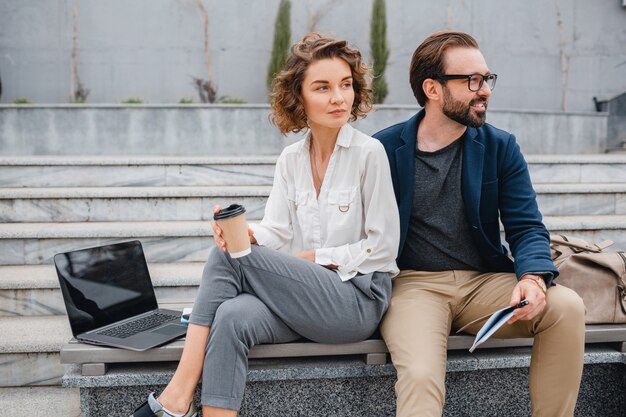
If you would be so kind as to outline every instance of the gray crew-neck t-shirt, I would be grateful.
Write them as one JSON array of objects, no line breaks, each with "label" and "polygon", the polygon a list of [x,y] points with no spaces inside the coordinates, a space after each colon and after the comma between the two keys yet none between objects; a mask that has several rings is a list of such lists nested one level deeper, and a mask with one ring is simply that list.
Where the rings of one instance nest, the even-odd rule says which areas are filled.
[{"label": "gray crew-neck t-shirt", "polygon": [[398,268],[424,271],[468,270],[485,271],[484,264],[470,233],[470,227],[467,221],[461,187],[462,165],[462,137],[446,147],[434,152],[425,152],[416,150],[414,161],[414,188],[413,203],[406,242],[398,262]]}]

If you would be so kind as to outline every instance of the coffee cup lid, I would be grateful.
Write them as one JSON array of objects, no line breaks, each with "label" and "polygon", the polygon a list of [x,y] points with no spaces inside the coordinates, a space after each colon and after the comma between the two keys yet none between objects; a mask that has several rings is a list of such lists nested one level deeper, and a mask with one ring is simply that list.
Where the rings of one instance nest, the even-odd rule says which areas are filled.
[{"label": "coffee cup lid", "polygon": [[220,220],[229,218],[237,216],[244,213],[246,211],[244,206],[237,204],[232,204],[226,208],[220,210],[220,212],[214,215],[214,220]]}]

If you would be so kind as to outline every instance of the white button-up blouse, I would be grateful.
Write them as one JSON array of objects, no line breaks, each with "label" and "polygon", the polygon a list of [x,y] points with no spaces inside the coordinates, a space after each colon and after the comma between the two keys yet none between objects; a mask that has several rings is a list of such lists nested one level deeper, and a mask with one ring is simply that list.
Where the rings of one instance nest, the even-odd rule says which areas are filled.
[{"label": "white button-up blouse", "polygon": [[293,254],[307,250],[315,250],[315,262],[322,265],[337,265],[337,273],[344,282],[361,273],[388,272],[395,276],[399,271],[395,262],[399,244],[400,231],[398,211],[393,189],[387,156],[381,143],[346,124],[340,130],[334,150],[330,158],[318,199],[313,184],[309,154],[310,134],[306,138],[284,149],[277,161],[273,186],[265,208],[265,215],[260,223],[250,225],[258,244]]}]

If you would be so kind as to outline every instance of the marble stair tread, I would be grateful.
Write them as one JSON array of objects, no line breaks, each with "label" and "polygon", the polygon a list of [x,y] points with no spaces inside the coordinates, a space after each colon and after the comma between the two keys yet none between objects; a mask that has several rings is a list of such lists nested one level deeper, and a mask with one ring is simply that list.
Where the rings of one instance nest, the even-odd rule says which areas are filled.
[{"label": "marble stair tread", "polygon": [[40,156],[0,156],[0,166],[76,166],[84,165],[107,166],[111,165],[115,166],[142,165],[221,165],[244,164],[275,164],[278,157],[278,155],[265,156],[261,155],[239,156],[131,156],[125,155],[117,156],[105,155],[63,156],[44,155]]},{"label": "marble stair tread", "polygon": [[265,197],[269,196],[271,186],[258,185],[238,186],[227,185],[229,186],[164,186],[124,187],[49,187],[27,188],[0,188],[0,199],[34,199],[61,198],[65,199],[78,198],[175,198],[204,197]]},{"label": "marble stair tread", "polygon": [[[0,224],[0,239],[27,239],[31,238],[44,239],[72,238],[111,237],[162,237],[179,236],[212,237],[212,230],[207,221],[157,221],[153,222],[89,222],[67,223],[8,223]],[[549,230],[606,230],[626,229],[626,215],[590,215],[586,216],[545,216],[543,220]]]},{"label": "marble stair tread", "polygon": [[626,215],[589,215],[587,216],[545,216],[543,219],[544,223],[549,230],[571,230],[575,231],[600,230],[619,230],[626,229]]},{"label": "marble stair tread", "polygon": [[[70,155],[66,156],[46,155],[38,156],[0,156],[0,165],[14,166],[51,165],[49,166],[88,165],[176,165],[191,164],[195,165],[218,164],[274,164],[279,155],[219,156],[136,156],[121,155],[117,156],[111,155]],[[601,163],[620,164],[626,163],[626,154],[526,154],[525,158],[528,163],[533,164],[596,164]]]},{"label": "marble stair tread", "polygon": [[543,183],[539,184],[535,184],[534,187],[535,191],[539,194],[596,194],[619,193],[626,193],[626,183],[567,183],[569,184],[561,183]]},{"label": "marble stair tread", "polygon": [[604,163],[609,164],[626,164],[626,154],[545,154],[541,155],[535,154],[525,154],[525,160],[530,164],[600,164]]},{"label": "marble stair tread", "polygon": [[[58,289],[59,285],[54,266],[49,265],[8,265],[0,266],[0,290],[15,289],[15,290],[36,289]],[[154,287],[189,286],[197,286],[199,285],[204,265],[202,262],[183,262],[175,264],[161,263],[149,263],[148,266]]]},{"label": "marble stair tread", "polygon": [[0,410],[3,410],[3,414],[13,417],[29,417],[37,414],[51,416],[78,417],[81,415],[80,408],[80,403],[79,390],[60,387],[45,387],[14,387],[0,388]]},{"label": "marble stair tread", "polygon": [[0,317],[0,334],[3,338],[0,342],[0,354],[31,353],[58,353],[61,347],[69,341],[72,337],[71,331],[67,317],[60,315],[53,316],[32,316],[10,317]]},{"label": "marble stair tread", "polygon": [[10,223],[0,224],[0,239],[41,239],[94,238],[103,237],[107,238],[150,237],[212,237],[212,230],[208,221],[156,221],[152,222],[87,222],[65,223]]},{"label": "marble stair tread", "polygon": [[[56,199],[60,198],[67,199],[104,198],[108,199],[123,198],[179,198],[202,197],[268,197],[272,186],[260,185],[253,185],[235,186],[229,185],[227,186],[145,186],[139,187],[135,186],[121,187],[48,187],[26,188],[0,188],[0,199]],[[626,183],[541,183],[533,185],[538,194],[586,194],[609,193],[626,193]]]}]

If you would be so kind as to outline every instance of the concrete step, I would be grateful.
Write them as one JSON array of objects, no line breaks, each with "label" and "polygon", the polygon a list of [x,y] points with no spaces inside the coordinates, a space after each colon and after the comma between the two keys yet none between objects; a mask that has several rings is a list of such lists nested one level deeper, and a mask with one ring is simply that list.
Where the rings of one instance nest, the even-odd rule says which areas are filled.
[{"label": "concrete step", "polygon": [[277,156],[202,157],[110,156],[0,156],[0,187],[73,187],[88,186],[92,187],[147,186],[206,186],[229,185],[271,185]]},{"label": "concrete step", "polygon": [[[142,241],[148,262],[159,263],[186,262],[204,262],[209,249],[212,245],[212,229],[207,221],[164,221],[162,222],[98,222],[76,223],[14,223],[0,224],[0,265],[51,264],[54,254],[76,249],[135,239]],[[626,249],[626,215],[607,215],[605,216],[546,216],[543,221],[551,232],[571,234],[595,242],[610,239],[616,242],[614,249]]]},{"label": "concrete step", "polygon": [[530,175],[534,184],[547,183],[551,184],[558,183],[626,183],[626,154],[582,154],[580,155],[527,155],[526,160],[529,166]]},{"label": "concrete step", "polygon": [[[277,156],[242,156],[192,157],[150,156],[0,156],[0,187],[108,187],[131,186],[206,186],[229,185],[271,185]],[[533,183],[626,183],[626,154],[585,154],[581,155],[526,155]]]},{"label": "concrete step", "polygon": [[0,188],[0,221],[9,222],[22,222],[137,221],[200,220],[211,220],[213,215],[213,207],[217,205],[226,206],[235,202],[242,204],[247,208],[247,218],[262,218],[266,200],[269,195],[271,186],[249,186],[176,187],[85,187],[63,188]]},{"label": "concrete step", "polygon": [[[124,221],[187,221],[212,219],[212,208],[216,205],[226,206],[234,201],[246,206],[248,218],[261,218],[272,186],[251,186],[175,187],[85,187],[63,188],[0,188],[0,221],[7,222],[101,222]],[[540,210],[546,215],[603,215],[626,214],[626,183],[587,183],[565,184],[535,184]]]},{"label": "concrete step", "polygon": [[32,317],[0,317],[0,333],[2,337],[0,344],[0,387],[38,386],[60,385],[64,367],[60,362],[59,353],[61,346],[66,343],[72,337],[67,316],[34,316]]},{"label": "concrete step", "polygon": [[[0,317],[64,315],[66,311],[60,291],[56,271],[52,265],[18,265],[14,266],[0,266]],[[204,263],[200,262],[165,264],[152,263],[148,266],[158,300],[169,299],[194,299],[199,285]]]},{"label": "concrete step", "polygon": [[0,265],[51,264],[53,256],[57,253],[77,249],[138,239],[142,242],[147,261],[154,263],[189,262],[205,262],[209,248],[213,245],[212,230],[208,221],[172,221],[170,222],[99,222],[77,223],[16,223],[0,224]]},{"label": "concrete step", "polygon": [[30,417],[34,415],[40,415],[64,417],[81,417],[79,388],[43,387],[22,387],[0,388],[0,409],[7,415],[14,417]]},{"label": "concrete step", "polygon": [[626,215],[626,183],[583,183],[561,184],[538,184],[534,186],[538,196],[537,199],[540,210],[544,215],[551,216],[596,215]]},{"label": "concrete step", "polygon": [[[43,386],[56,386],[61,385],[61,378],[66,370],[60,361],[60,350],[72,337],[68,319],[66,315],[42,315],[32,316],[0,317],[0,378],[0,387]],[[172,308],[181,303],[171,300],[159,303],[165,308]]]}]

